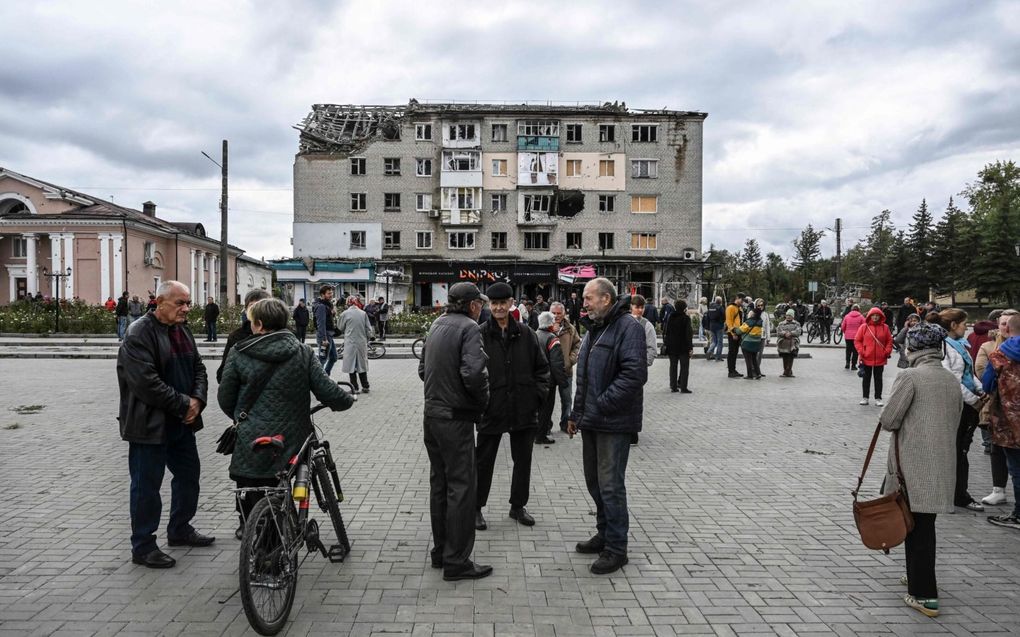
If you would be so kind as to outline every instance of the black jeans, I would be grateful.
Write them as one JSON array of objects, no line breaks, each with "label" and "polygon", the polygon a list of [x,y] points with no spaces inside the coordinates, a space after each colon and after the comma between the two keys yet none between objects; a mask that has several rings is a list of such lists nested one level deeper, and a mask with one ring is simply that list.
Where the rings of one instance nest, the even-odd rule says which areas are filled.
[{"label": "black jeans", "polygon": [[613,433],[582,430],[583,467],[586,485],[596,507],[596,527],[598,536],[604,539],[606,550],[619,555],[627,555],[629,523],[625,479],[630,447],[631,433]]},{"label": "black jeans", "polygon": [[539,436],[548,436],[552,430],[552,415],[554,411],[556,398],[559,393],[559,388],[555,383],[551,383],[544,400],[539,410],[538,417],[539,426],[538,430]]},{"label": "black jeans", "polygon": [[758,358],[758,352],[743,351],[747,373],[747,377],[753,378],[761,376],[760,366]]},{"label": "black jeans", "polygon": [[217,339],[216,322],[215,321],[211,322],[206,322],[206,330],[207,340],[211,341],[215,341]]},{"label": "black jeans", "polygon": [[863,398],[869,398],[870,388],[872,379],[874,379],[875,399],[881,401],[883,386],[883,376],[884,366],[869,366],[861,364],[864,373],[862,379],[862,384]]},{"label": "black jeans", "polygon": [[424,417],[424,440],[430,463],[430,514],[435,554],[443,555],[444,568],[455,570],[469,562],[475,539],[474,529],[476,482],[474,451],[474,426],[473,422]]},{"label": "black jeans", "polygon": [[935,571],[936,545],[935,514],[921,513],[913,513],[914,529],[906,536],[905,543],[906,572],[908,580],[908,593],[916,598],[925,599],[938,598],[938,592]]},{"label": "black jeans", "polygon": [[858,353],[853,339],[847,337],[845,341],[846,365],[854,367],[858,366]]},{"label": "black jeans", "polygon": [[305,325],[295,325],[295,334],[300,342],[303,344],[306,338],[307,328],[307,324]]},{"label": "black jeans", "polygon": [[727,360],[727,365],[729,373],[736,373],[736,364],[740,350],[740,339],[731,335],[727,334],[728,343]]},{"label": "black jeans", "polygon": [[1006,488],[1008,480],[1008,468],[1006,456],[1003,448],[993,443],[990,448],[990,458],[993,487]]},{"label": "black jeans", "polygon": [[171,507],[167,533],[167,539],[184,539],[194,530],[190,523],[197,510],[200,487],[200,463],[194,431],[180,422],[166,425],[166,442],[162,444],[129,443],[130,499],[130,511],[132,530],[131,540],[133,553],[142,556],[158,548],[155,533],[160,523],[162,504],[160,491],[165,471],[168,467],[173,475],[171,485]]},{"label": "black jeans", "polygon": [[[511,483],[510,504],[512,508],[524,507],[528,503],[530,488],[530,475],[534,442],[538,430],[529,428],[509,432],[511,455],[513,465]],[[476,508],[479,510],[486,506],[491,487],[495,462],[503,434],[492,434],[478,433],[475,454],[477,469],[477,499]]]},{"label": "black jeans", "polygon": [[367,372],[363,372],[359,373],[350,373],[349,376],[350,382],[355,390],[359,390],[359,376],[360,378],[360,387],[366,389],[370,389]]},{"label": "black jeans", "polygon": [[830,320],[820,319],[819,322],[821,330],[821,335],[820,342],[828,343],[831,342],[832,334],[832,321]]},{"label": "black jeans", "polygon": [[979,419],[979,414],[976,409],[969,405],[964,404],[961,414],[957,434],[957,447],[956,480],[954,502],[955,506],[965,506],[974,500],[968,492],[969,483],[969,465],[968,454]]},{"label": "black jeans", "polygon": [[[690,356],[685,353],[681,355],[670,355],[669,380],[671,389],[675,389],[679,388],[684,390],[688,389],[688,385],[690,365]],[[679,366],[679,375],[678,372],[678,364]]]},{"label": "black jeans", "polygon": [[388,320],[377,320],[378,326],[377,335],[380,340],[385,340],[386,334]]}]

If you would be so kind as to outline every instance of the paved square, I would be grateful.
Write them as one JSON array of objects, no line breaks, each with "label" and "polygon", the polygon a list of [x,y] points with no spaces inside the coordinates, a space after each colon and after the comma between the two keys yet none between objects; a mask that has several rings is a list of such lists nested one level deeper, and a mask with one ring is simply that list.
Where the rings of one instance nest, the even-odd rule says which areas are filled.
[{"label": "paved square", "polygon": [[[927,619],[901,604],[902,548],[887,556],[863,548],[854,532],[849,496],[879,409],[859,406],[859,378],[843,370],[841,349],[811,349],[814,359],[797,361],[795,379],[779,379],[779,360],[765,361],[767,378],[759,382],[726,379],[724,363],[692,362],[692,396],[669,393],[666,360],[656,361],[646,392],[645,432],[632,452],[627,480],[631,515],[630,564],[613,576],[592,576],[587,569],[591,558],[573,553],[573,543],[592,534],[594,519],[581,472],[579,439],[536,448],[530,507],[539,524],[527,529],[508,519],[509,447],[501,449],[487,515],[490,530],[478,533],[475,560],[495,566],[494,576],[477,582],[446,583],[429,565],[428,464],[422,441],[420,384],[413,359],[372,361],[372,393],[347,412],[317,419],[334,446],[347,500],[342,506],[354,546],[348,561],[335,566],[313,555],[303,565],[287,635],[410,633],[414,635],[647,635],[704,634],[853,635],[1020,634],[1020,534],[988,525],[983,514],[939,515],[938,571],[943,612],[938,620]],[[237,596],[221,604],[236,588],[238,543],[232,537],[235,521],[226,459],[212,451],[227,418],[211,403],[199,441],[203,456],[203,492],[196,528],[219,536],[215,546],[202,549],[167,549],[179,562],[169,571],[151,571],[130,563],[126,445],[119,438],[114,360],[0,360],[0,635],[233,635],[250,633]],[[990,491],[989,465],[977,441],[971,453],[973,495],[980,497]],[[867,481],[873,494],[882,476],[880,468]],[[169,476],[164,487],[164,523],[169,501]],[[15,412],[15,408],[42,405],[36,413]],[[896,369],[887,370],[889,389]]]}]

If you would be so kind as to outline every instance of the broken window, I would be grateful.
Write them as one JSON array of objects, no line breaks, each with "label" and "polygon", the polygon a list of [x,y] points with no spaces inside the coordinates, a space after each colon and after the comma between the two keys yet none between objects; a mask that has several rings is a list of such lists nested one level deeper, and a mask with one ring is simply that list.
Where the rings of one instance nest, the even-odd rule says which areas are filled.
[{"label": "broken window", "polygon": [[631,176],[633,178],[657,178],[657,168],[658,160],[638,159],[630,161],[632,169]]},{"label": "broken window", "polygon": [[651,195],[631,195],[631,212],[637,214],[649,214],[657,212],[657,196]]},{"label": "broken window", "polygon": [[583,191],[579,191],[559,190],[556,195],[555,215],[570,218],[583,211],[584,207],[584,195]]},{"label": "broken window", "polygon": [[475,124],[451,124],[449,127],[449,139],[452,141],[466,141],[476,139],[475,128]]},{"label": "broken window", "polygon": [[636,125],[632,125],[632,142],[657,142],[657,125]]},{"label": "broken window", "polygon": [[432,158],[418,158],[416,161],[416,175],[422,177],[432,176]]},{"label": "broken window", "polygon": [[615,160],[600,160],[599,165],[599,177],[615,177]]},{"label": "broken window", "polygon": [[415,140],[428,141],[432,140],[432,124],[415,124]]},{"label": "broken window", "polygon": [[450,232],[448,235],[448,247],[451,249],[474,249],[475,245],[475,232]]},{"label": "broken window", "polygon": [[400,249],[400,231],[387,231],[383,233],[383,249],[393,250],[396,249]]},{"label": "broken window", "polygon": [[366,158],[351,158],[351,175],[366,175]]},{"label": "broken window", "polygon": [[493,124],[492,126],[491,137],[493,142],[508,142],[508,124]]},{"label": "broken window", "polygon": [[655,250],[657,241],[657,233],[640,233],[636,232],[631,234],[631,248],[639,250]]},{"label": "broken window", "polygon": [[610,232],[601,232],[598,234],[599,250],[614,250],[614,233]]},{"label": "broken window", "polygon": [[507,239],[508,235],[507,232],[491,232],[491,250],[507,250]]},{"label": "broken window", "polygon": [[506,193],[501,193],[499,194],[492,194],[490,199],[491,205],[491,209],[494,211],[506,211],[508,198]]},{"label": "broken window", "polygon": [[582,232],[566,232],[566,249],[577,250],[581,249],[582,243]]},{"label": "broken window", "polygon": [[599,142],[615,142],[615,124],[599,124]]},{"label": "broken window", "polygon": [[599,195],[598,200],[598,211],[604,213],[610,213],[615,212],[615,207],[616,195]]},{"label": "broken window", "polygon": [[548,250],[550,234],[549,232],[524,232],[524,250]]},{"label": "broken window", "polygon": [[577,177],[581,176],[582,170],[582,160],[578,159],[566,160],[566,176],[571,177]]},{"label": "broken window", "polygon": [[506,176],[508,168],[508,160],[504,159],[492,159],[492,176]]},{"label": "broken window", "polygon": [[481,189],[464,187],[460,188],[443,188],[443,197],[444,209],[476,209],[476,202],[480,203]]},{"label": "broken window", "polygon": [[384,158],[383,162],[384,164],[384,175],[391,176],[399,176],[401,173],[400,162],[400,158]]},{"label": "broken window", "polygon": [[366,249],[366,231],[351,231],[350,236],[350,249]]},{"label": "broken window", "polygon": [[555,120],[522,120],[518,122],[518,136],[536,136],[559,137],[559,122]]},{"label": "broken window", "polygon": [[399,211],[401,207],[401,198],[400,193],[384,193],[384,211]]},{"label": "broken window", "polygon": [[582,143],[582,124],[568,124],[566,127],[566,139],[567,143]]},{"label": "broken window", "polygon": [[432,249],[433,245],[432,242],[433,235],[432,231],[418,231],[416,234],[416,249]]},{"label": "broken window", "polygon": [[351,211],[367,211],[367,193],[351,193]]},{"label": "broken window", "polygon": [[416,211],[429,211],[432,207],[432,193],[416,193]]},{"label": "broken window", "polygon": [[524,195],[524,209],[525,213],[542,213],[547,214],[551,211],[552,195]]},{"label": "broken window", "polygon": [[443,171],[475,171],[480,169],[480,153],[472,151],[443,151]]}]

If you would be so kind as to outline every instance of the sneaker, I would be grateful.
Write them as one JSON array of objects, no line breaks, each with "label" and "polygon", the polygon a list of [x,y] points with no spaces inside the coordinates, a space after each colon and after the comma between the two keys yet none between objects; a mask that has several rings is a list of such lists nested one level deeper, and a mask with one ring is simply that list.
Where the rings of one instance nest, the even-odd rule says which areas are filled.
[{"label": "sneaker", "polygon": [[860,405],[864,406],[869,404],[869,399],[865,398],[859,402],[859,406]]},{"label": "sneaker", "polygon": [[971,501],[962,507],[972,511],[979,512],[984,512],[984,506],[976,501]]},{"label": "sneaker", "polygon": [[1001,505],[1006,503],[1007,499],[1004,488],[1000,487],[993,487],[992,493],[982,499],[981,502],[986,505],[993,506]]},{"label": "sneaker", "polygon": [[607,551],[602,551],[600,556],[590,567],[590,571],[594,574],[608,574],[618,570],[628,563],[627,555],[614,553]]},{"label": "sneaker", "polygon": [[904,596],[904,602],[909,606],[929,617],[933,618],[939,616],[939,606],[937,598],[931,598],[927,599],[921,598],[916,598],[908,594]]},{"label": "sneaker", "polygon": [[1014,513],[1009,515],[991,516],[988,517],[988,522],[995,525],[1016,530],[1020,530],[1020,519]]},{"label": "sneaker", "polygon": [[884,406],[884,402],[880,399],[876,399],[875,404],[876,406],[880,407]]},{"label": "sneaker", "polygon": [[900,577],[899,582],[900,584],[904,586],[908,586],[908,576],[904,575]]}]

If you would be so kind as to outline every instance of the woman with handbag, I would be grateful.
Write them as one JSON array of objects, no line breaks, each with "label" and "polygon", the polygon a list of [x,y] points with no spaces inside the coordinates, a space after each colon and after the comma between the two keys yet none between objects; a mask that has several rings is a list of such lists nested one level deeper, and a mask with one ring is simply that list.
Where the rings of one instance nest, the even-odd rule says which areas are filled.
[{"label": "woman with handbag", "polygon": [[[220,407],[236,425],[236,438],[229,470],[230,478],[237,483],[238,488],[276,486],[280,458],[290,458],[296,453],[312,430],[309,405],[309,393],[335,411],[346,410],[354,404],[352,397],[328,377],[311,348],[301,343],[287,327],[290,311],[280,299],[270,298],[258,301],[247,310],[253,335],[233,348],[227,358],[217,396]],[[267,454],[256,455],[250,444],[260,436],[283,434],[285,447],[277,459]],[[237,505],[242,524],[234,535],[240,539],[244,520],[258,499],[258,493],[250,492]]]},{"label": "woman with handbag", "polygon": [[[955,483],[956,433],[963,400],[958,388],[959,381],[942,366],[943,344],[946,332],[940,325],[921,323],[909,330],[906,338],[910,367],[896,376],[888,403],[880,417],[882,428],[898,438],[890,447],[883,493],[891,493],[898,489],[906,494],[914,524],[905,541],[906,577],[902,579],[908,585],[908,594],[903,598],[906,604],[932,618],[939,614],[938,593],[935,572],[936,544],[935,520],[938,513],[952,513]],[[900,464],[896,462],[895,443],[898,443]],[[898,473],[902,475],[904,484],[900,484]]]},{"label": "woman with handbag", "polygon": [[861,370],[863,398],[859,404],[868,406],[871,382],[874,379],[875,405],[882,407],[883,374],[885,366],[891,355],[893,343],[890,331],[886,324],[884,314],[880,308],[872,307],[867,314],[865,325],[858,329],[854,338],[855,347],[859,356]]}]

